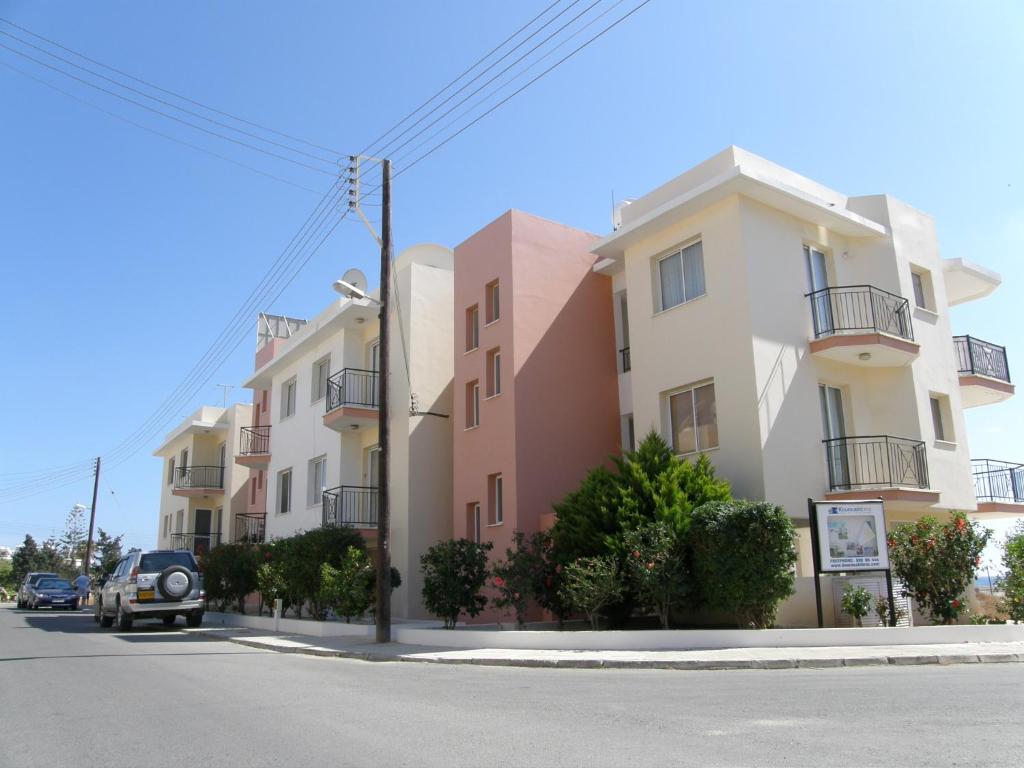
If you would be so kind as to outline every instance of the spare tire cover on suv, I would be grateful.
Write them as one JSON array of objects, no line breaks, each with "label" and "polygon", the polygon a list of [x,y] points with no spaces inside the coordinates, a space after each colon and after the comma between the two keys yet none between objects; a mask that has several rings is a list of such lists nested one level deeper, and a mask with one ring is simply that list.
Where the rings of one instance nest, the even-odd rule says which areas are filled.
[{"label": "spare tire cover on suv", "polygon": [[178,565],[172,565],[163,570],[160,574],[157,581],[157,588],[164,598],[174,601],[180,601],[186,598],[192,591],[195,585],[194,575],[185,567]]}]

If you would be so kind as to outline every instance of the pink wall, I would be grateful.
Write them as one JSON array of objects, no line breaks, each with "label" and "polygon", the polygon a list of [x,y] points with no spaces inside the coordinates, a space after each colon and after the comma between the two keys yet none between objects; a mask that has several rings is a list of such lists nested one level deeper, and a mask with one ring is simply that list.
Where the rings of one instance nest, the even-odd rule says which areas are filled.
[{"label": "pink wall", "polygon": [[[482,540],[494,542],[494,556],[503,558],[514,531],[535,532],[549,516],[551,505],[575,487],[588,469],[605,462],[620,447],[616,355],[610,278],[592,273],[595,257],[588,251],[596,236],[517,211],[509,211],[455,248],[456,362],[455,366],[453,535],[471,537],[466,514],[467,503],[480,501],[486,526],[489,475],[500,472],[504,480],[504,522],[501,526],[483,528]],[[500,345],[502,356],[502,394],[481,401],[480,426],[466,431],[466,383],[478,377],[484,389],[486,352]],[[479,349],[465,352],[465,309],[479,302],[483,324],[484,286],[497,277],[501,290],[501,318],[480,331]]]},{"label": "pink wall", "polygon": [[[250,469],[249,480],[245,493],[247,508],[247,513],[265,515],[267,508],[267,490],[268,480],[266,471],[262,470],[262,483],[260,483],[260,470]],[[252,426],[256,426],[270,423],[270,410],[272,402],[272,393],[269,388],[265,390],[253,390]],[[269,340],[265,345],[256,351],[255,358],[255,370],[258,370],[273,359],[279,347],[284,340],[275,338]],[[252,491],[252,483],[256,484],[255,500]],[[271,432],[271,454],[273,451],[273,432]],[[262,406],[266,403],[266,409]]]}]

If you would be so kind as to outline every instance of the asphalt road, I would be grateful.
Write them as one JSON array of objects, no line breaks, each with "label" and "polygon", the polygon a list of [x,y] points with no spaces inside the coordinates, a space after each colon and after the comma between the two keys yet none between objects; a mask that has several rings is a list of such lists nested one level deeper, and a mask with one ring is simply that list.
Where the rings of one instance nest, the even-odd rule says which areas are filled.
[{"label": "asphalt road", "polygon": [[445,766],[723,766],[1020,765],[1024,747],[1024,665],[1010,664],[847,669],[695,672],[642,670],[561,670],[369,662],[275,654],[141,622],[126,634],[97,628],[89,615],[23,611],[0,607],[0,766],[184,766]]}]

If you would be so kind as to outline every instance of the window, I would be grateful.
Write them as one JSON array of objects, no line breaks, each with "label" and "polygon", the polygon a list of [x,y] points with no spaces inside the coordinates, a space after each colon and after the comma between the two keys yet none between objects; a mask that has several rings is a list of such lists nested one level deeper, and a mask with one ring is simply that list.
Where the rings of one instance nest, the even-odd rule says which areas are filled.
[{"label": "window", "polygon": [[718,436],[715,392],[713,383],[690,387],[670,395],[669,406],[673,446],[677,453],[684,454],[707,450],[718,447]]},{"label": "window", "polygon": [[179,534],[183,532],[184,518],[184,510],[178,510],[175,515],[175,533]]},{"label": "window", "polygon": [[250,479],[250,505],[255,505],[256,501],[257,489],[257,481],[255,477]]},{"label": "window", "polygon": [[951,424],[952,413],[950,408],[948,396],[933,394],[929,396],[931,414],[935,440],[945,442],[955,442],[955,438]]},{"label": "window", "polygon": [[297,382],[294,376],[283,384],[281,395],[281,418],[283,419],[291,416],[295,413],[296,405],[296,396]]},{"label": "window", "polygon": [[475,305],[466,311],[466,336],[465,349],[467,352],[477,349],[479,345],[479,306]]},{"label": "window", "polygon": [[219,444],[218,450],[218,454],[219,462],[218,466],[223,470],[226,466],[226,443],[223,442]]},{"label": "window", "polygon": [[167,478],[166,482],[169,485],[173,484],[175,471],[175,460],[172,456],[168,461],[168,465]]},{"label": "window", "polygon": [[258,477],[257,484],[258,489],[261,490],[263,489],[264,471],[260,470],[257,476]]},{"label": "window", "polygon": [[912,267],[911,276],[915,305],[920,308],[930,311],[934,311],[935,307],[934,296],[930,272],[923,269]]},{"label": "window", "polygon": [[373,446],[367,450],[366,459],[367,472],[366,470],[367,485],[372,488],[379,488],[380,458],[380,450],[379,446]]},{"label": "window", "polygon": [[374,340],[369,346],[367,352],[367,362],[371,371],[380,371],[380,344],[379,340]]},{"label": "window", "polygon": [[326,487],[326,457],[322,456],[311,460],[310,459],[307,476],[308,480],[307,499],[307,506],[314,506],[322,502],[323,492]]},{"label": "window", "polygon": [[330,357],[328,356],[319,360],[313,364],[311,392],[311,402],[316,402],[324,398],[327,394],[328,380],[330,373]]},{"label": "window", "polygon": [[635,449],[635,442],[634,421],[632,413],[621,417],[620,429],[621,437],[621,446],[623,451],[631,451]]},{"label": "window", "polygon": [[279,514],[285,514],[291,512],[292,476],[291,470],[287,469],[278,473],[277,494],[277,504],[276,509]]},{"label": "window", "polygon": [[269,390],[262,390],[261,401],[261,411],[265,413],[268,409],[269,402]]},{"label": "window", "polygon": [[480,544],[482,537],[481,514],[481,510],[479,502],[474,502],[467,505],[467,536],[474,542]]},{"label": "window", "polygon": [[500,319],[500,299],[499,282],[496,280],[487,285],[485,290],[486,294],[486,323],[490,324]]},{"label": "window", "polygon": [[501,474],[496,474],[488,476],[488,525],[492,526],[501,525],[503,522],[503,478]]},{"label": "window", "polygon": [[479,426],[480,404],[480,390],[479,381],[476,380],[466,385],[466,429]]},{"label": "window", "polygon": [[702,249],[702,243],[699,241],[680,250],[661,258],[658,262],[658,277],[660,284],[660,309],[664,310],[692,300],[706,294]]},{"label": "window", "polygon": [[501,393],[501,355],[499,347],[491,350],[487,353],[486,390],[486,397],[492,397]]},{"label": "window", "polygon": [[186,448],[181,451],[180,455],[180,459],[179,463],[182,470],[186,469],[188,466],[189,450]]},{"label": "window", "polygon": [[163,535],[165,538],[169,536],[170,530],[170,514],[164,516],[163,523]]}]

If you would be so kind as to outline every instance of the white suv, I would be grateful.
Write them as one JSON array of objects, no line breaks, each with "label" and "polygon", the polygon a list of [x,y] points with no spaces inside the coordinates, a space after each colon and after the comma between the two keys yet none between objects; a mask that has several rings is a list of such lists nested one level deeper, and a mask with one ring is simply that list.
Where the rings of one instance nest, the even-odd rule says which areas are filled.
[{"label": "white suv", "polygon": [[187,550],[133,550],[120,560],[116,568],[99,590],[94,618],[102,627],[111,627],[115,622],[121,631],[130,631],[136,619],[162,619],[165,625],[173,625],[178,615],[185,616],[187,626],[195,628],[201,625],[204,613],[205,599],[201,575],[193,554]]}]

